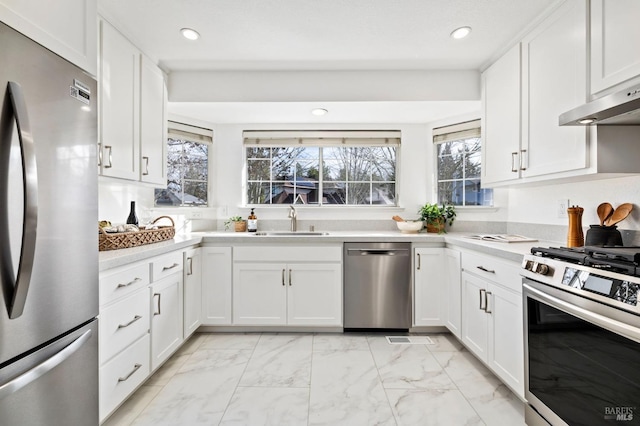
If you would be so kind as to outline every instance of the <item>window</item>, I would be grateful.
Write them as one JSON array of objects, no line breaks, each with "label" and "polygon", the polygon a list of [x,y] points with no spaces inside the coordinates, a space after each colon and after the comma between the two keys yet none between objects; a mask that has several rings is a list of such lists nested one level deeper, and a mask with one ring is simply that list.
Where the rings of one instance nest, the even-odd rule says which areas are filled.
[{"label": "window", "polygon": [[167,148],[167,189],[155,189],[155,206],[208,206],[208,177],[209,149],[212,142],[212,131],[169,121]]},{"label": "window", "polygon": [[400,142],[400,132],[395,131],[289,132],[248,132],[245,133],[247,204],[280,204],[337,205],[349,206],[378,205],[397,206],[396,180],[397,153]]},{"label": "window", "polygon": [[437,194],[438,204],[449,204],[459,206],[493,206],[493,190],[481,188],[481,149],[480,120],[463,123],[457,125],[434,129],[434,140],[437,157]]}]

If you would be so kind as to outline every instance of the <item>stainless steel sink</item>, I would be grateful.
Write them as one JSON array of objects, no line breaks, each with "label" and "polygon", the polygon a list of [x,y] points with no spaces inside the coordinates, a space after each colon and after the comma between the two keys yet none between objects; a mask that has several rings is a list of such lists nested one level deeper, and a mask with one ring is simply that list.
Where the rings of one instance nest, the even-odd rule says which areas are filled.
[{"label": "stainless steel sink", "polygon": [[301,231],[267,231],[265,232],[256,232],[255,235],[258,236],[325,236],[330,234],[327,232],[310,232],[312,231],[307,232]]}]

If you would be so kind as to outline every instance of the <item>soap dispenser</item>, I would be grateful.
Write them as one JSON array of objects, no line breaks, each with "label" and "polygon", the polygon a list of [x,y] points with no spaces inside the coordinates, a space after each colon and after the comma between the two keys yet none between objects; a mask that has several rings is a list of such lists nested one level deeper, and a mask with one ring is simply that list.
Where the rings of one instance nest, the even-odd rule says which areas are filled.
[{"label": "soap dispenser", "polygon": [[247,227],[247,231],[250,232],[257,232],[257,217],[254,212],[254,208],[252,208],[249,217],[248,215]]}]

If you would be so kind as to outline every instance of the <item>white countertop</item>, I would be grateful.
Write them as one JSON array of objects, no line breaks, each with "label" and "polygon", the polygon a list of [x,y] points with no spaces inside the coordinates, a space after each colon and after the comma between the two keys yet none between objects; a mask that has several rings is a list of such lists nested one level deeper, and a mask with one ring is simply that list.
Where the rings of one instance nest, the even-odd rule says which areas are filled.
[{"label": "white countertop", "polygon": [[331,244],[349,242],[409,242],[432,247],[455,246],[478,251],[517,262],[521,261],[523,255],[529,253],[532,247],[541,246],[560,245],[556,242],[543,241],[510,243],[492,242],[466,238],[471,233],[462,233],[452,232],[445,234],[422,233],[412,234],[401,233],[397,231],[330,231],[328,235],[307,236],[301,235],[290,236],[256,235],[252,233],[218,232],[202,232],[180,235],[176,235],[174,239],[127,249],[99,252],[99,272],[195,245],[245,244],[260,245],[289,244],[314,245]]}]

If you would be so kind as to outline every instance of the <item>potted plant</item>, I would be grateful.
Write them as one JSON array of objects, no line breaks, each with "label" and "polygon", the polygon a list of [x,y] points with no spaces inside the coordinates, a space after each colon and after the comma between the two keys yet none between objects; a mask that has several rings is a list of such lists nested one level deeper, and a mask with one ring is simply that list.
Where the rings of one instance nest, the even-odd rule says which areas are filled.
[{"label": "potted plant", "polygon": [[245,232],[247,228],[247,224],[245,220],[243,220],[241,216],[233,216],[228,219],[228,220],[224,222],[225,227],[225,231],[229,229],[233,222],[234,226],[235,232]]},{"label": "potted plant", "polygon": [[456,214],[455,207],[452,205],[444,205],[440,206],[437,204],[433,204],[427,203],[419,209],[418,213],[419,213],[422,220],[426,222],[427,232],[438,233],[446,233],[445,226],[447,223],[450,227],[455,220]]}]

